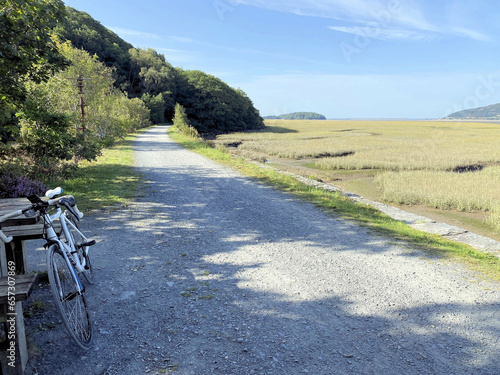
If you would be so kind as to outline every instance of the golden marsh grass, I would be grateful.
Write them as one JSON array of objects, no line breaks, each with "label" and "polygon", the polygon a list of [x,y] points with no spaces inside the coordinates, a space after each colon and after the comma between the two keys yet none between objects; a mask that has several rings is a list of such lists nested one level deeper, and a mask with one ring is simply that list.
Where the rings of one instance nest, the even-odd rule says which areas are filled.
[{"label": "golden marsh grass", "polygon": [[269,120],[265,122],[268,127],[265,131],[254,133],[239,133],[217,137],[216,143],[237,145],[240,153],[257,153],[285,159],[313,159],[313,167],[324,171],[357,170],[377,170],[376,183],[384,200],[401,204],[423,204],[443,209],[455,209],[468,212],[483,211],[490,213],[490,223],[500,232],[500,123],[459,123],[439,121],[305,121]]}]

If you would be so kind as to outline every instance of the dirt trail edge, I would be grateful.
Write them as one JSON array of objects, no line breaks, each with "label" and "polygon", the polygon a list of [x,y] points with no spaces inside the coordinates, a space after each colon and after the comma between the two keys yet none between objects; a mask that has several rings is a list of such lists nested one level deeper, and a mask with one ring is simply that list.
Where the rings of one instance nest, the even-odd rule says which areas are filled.
[{"label": "dirt trail edge", "polygon": [[[26,321],[31,357],[26,374],[234,374],[417,374],[500,375],[500,286],[483,280],[462,267],[440,259],[431,259],[416,251],[394,244],[391,239],[374,235],[352,223],[331,217],[311,205],[244,177],[205,158],[181,148],[168,138],[165,125],[147,130],[135,143],[137,167],[147,181],[146,194],[130,206],[110,213],[102,212],[87,215],[82,222],[83,230],[97,240],[93,253],[97,284],[86,289],[95,324],[95,348],[83,353],[68,338],[53,306],[48,286],[42,282],[24,306],[31,315]],[[34,269],[44,269],[44,250],[30,249],[29,259]]]}]

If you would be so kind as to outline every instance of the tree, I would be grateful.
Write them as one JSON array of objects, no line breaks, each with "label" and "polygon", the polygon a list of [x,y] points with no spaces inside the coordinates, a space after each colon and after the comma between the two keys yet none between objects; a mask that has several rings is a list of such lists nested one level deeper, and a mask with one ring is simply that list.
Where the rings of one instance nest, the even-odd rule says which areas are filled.
[{"label": "tree", "polygon": [[[157,123],[172,119],[174,112],[176,89],[176,70],[166,61],[164,56],[159,54],[154,49],[149,49],[145,50],[132,48],[129,51],[131,57],[130,72],[131,95],[135,97],[141,97],[151,111],[152,116],[151,121]],[[163,107],[163,115],[158,113],[159,107]],[[160,97],[163,102],[162,104],[158,103]]]},{"label": "tree", "polygon": [[24,117],[22,132],[23,146],[39,163],[48,164],[54,160],[69,160],[74,154],[72,147],[74,143],[74,138],[71,133],[70,128],[71,123],[69,117],[63,114],[51,111],[40,102],[29,100],[23,113]]},{"label": "tree", "polygon": [[183,71],[179,69],[178,74],[177,96],[176,101],[183,106],[191,124],[194,127],[201,133],[224,133],[236,131],[255,130],[264,128],[263,120],[252,102],[242,90],[232,88],[220,79],[200,71]]},{"label": "tree", "polygon": [[150,111],[150,119],[152,123],[156,124],[160,124],[165,122],[165,101],[162,92],[154,96],[146,92],[141,98],[145,105]]},{"label": "tree", "polygon": [[[99,62],[97,56],[90,56],[88,52],[73,47],[69,41],[61,43],[55,39],[55,44],[71,64],[63,71],[55,74],[45,82],[38,83],[31,81],[26,82],[27,94],[27,104],[21,117],[21,140],[25,150],[41,164],[57,165],[60,160],[68,160],[72,158],[92,160],[98,156],[102,147],[111,144],[118,138],[124,137],[128,132],[149,124],[149,111],[139,99],[131,100],[122,92],[113,87],[112,69]],[[78,78],[84,85],[83,96],[86,132],[82,131],[79,103],[81,93],[77,86]]]},{"label": "tree", "polygon": [[63,1],[58,0],[4,0],[0,13],[0,133],[8,127],[7,131],[12,131],[15,126],[11,115],[12,111],[22,103],[26,95],[24,84],[25,78],[38,83],[46,80],[55,72],[67,65],[67,61],[63,57],[50,37],[52,28],[63,17],[65,9]]}]

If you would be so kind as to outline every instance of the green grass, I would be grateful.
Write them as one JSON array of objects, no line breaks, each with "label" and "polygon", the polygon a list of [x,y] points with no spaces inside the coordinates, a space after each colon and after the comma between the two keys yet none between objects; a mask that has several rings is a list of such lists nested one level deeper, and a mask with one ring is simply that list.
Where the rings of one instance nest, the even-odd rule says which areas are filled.
[{"label": "green grass", "polygon": [[425,233],[414,229],[402,222],[393,219],[370,206],[353,202],[339,193],[330,192],[303,184],[291,176],[282,174],[273,169],[265,168],[249,162],[242,158],[233,158],[228,151],[221,147],[211,149],[206,142],[198,139],[189,138],[181,134],[174,128],[170,128],[169,133],[172,139],[184,147],[201,154],[225,165],[233,168],[245,175],[252,177],[281,190],[286,191],[300,198],[312,203],[326,211],[339,217],[354,221],[383,235],[393,238],[400,243],[408,245],[412,249],[419,249],[433,258],[450,259],[458,261],[496,281],[500,281],[500,260],[492,255],[478,251],[468,246],[445,239],[439,236]]},{"label": "green grass", "polygon": [[134,133],[129,135],[122,141],[111,148],[103,150],[103,154],[94,162],[82,162],[72,178],[64,181],[51,181],[50,187],[60,186],[64,189],[64,193],[74,195],[80,210],[102,209],[103,208],[128,204],[137,194],[141,178],[138,172],[133,169],[134,161],[134,156],[132,144],[138,133]]}]

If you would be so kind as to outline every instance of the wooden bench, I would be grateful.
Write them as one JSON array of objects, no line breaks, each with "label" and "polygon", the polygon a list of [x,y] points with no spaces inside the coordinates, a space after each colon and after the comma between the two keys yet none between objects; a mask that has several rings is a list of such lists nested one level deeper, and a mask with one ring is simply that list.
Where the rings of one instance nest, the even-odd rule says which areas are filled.
[{"label": "wooden bench", "polygon": [[4,375],[14,375],[23,374],[28,360],[28,355],[24,324],[24,320],[22,306],[22,301],[26,300],[31,293],[38,278],[38,274],[15,275],[12,268],[8,268],[12,276],[0,277],[0,325],[4,326],[0,334],[0,351],[1,373]]}]

